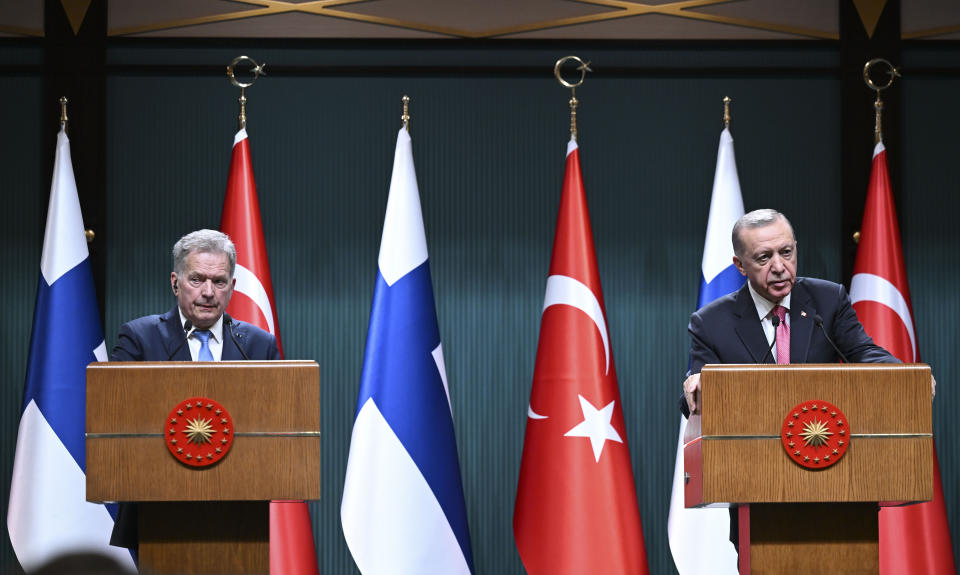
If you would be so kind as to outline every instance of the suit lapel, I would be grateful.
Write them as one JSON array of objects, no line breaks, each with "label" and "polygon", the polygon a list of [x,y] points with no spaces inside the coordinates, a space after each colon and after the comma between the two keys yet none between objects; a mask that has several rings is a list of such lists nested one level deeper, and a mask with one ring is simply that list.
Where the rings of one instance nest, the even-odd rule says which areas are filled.
[{"label": "suit lapel", "polygon": [[765,356],[768,348],[768,344],[756,311],[756,307],[750,294],[746,283],[737,293],[735,308],[735,331],[751,357],[753,363],[759,363]]},{"label": "suit lapel", "polygon": [[817,313],[809,294],[802,280],[798,279],[792,291],[790,317],[790,353],[791,363],[806,363],[814,325],[813,318]]},{"label": "suit lapel", "polygon": [[[226,320],[227,315],[225,314],[225,321],[223,322],[222,339],[222,346],[221,361],[238,361],[243,360],[242,355],[228,330],[230,329]],[[236,320],[232,320],[231,325],[238,342],[242,343],[245,339],[243,331]]]},{"label": "suit lapel", "polygon": [[188,344],[184,343],[184,334],[177,307],[176,306],[161,317],[158,326],[165,351],[165,355],[168,356],[179,346],[181,347],[174,356],[169,360],[174,361],[192,361],[189,349]]}]

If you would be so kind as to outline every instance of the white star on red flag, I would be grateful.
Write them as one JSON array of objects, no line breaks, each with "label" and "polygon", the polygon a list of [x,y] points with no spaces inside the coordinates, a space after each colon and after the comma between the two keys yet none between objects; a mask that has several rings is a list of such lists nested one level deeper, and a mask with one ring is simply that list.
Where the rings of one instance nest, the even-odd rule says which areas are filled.
[{"label": "white star on red flag", "polygon": [[586,437],[590,439],[595,458],[598,463],[606,440],[611,440],[622,443],[622,439],[611,423],[615,401],[611,402],[601,409],[596,408],[583,396],[578,394],[580,404],[584,420],[565,433],[565,437]]},{"label": "white star on red flag", "polygon": [[[645,575],[649,573],[623,412],[615,409],[621,401],[580,165],[579,150],[573,138],[568,144],[563,186],[541,320],[541,328],[530,398],[514,518],[515,541],[526,572],[532,575],[565,575],[589,573]],[[586,441],[577,438],[587,438],[596,464],[590,464]],[[608,440],[620,443],[606,448]]]}]

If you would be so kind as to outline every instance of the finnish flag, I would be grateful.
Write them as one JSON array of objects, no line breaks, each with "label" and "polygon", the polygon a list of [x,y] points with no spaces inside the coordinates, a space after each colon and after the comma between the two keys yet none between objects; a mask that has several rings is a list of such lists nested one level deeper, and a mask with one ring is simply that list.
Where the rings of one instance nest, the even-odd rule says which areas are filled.
[{"label": "finnish flag", "polygon": [[94,552],[108,555],[130,569],[135,568],[128,550],[108,546],[114,521],[106,506],[85,501],[85,378],[87,365],[94,361],[107,361],[107,354],[102,331],[67,135],[62,129],[58,139],[42,254],[21,418],[19,424],[7,519],[8,530],[12,546],[22,567],[27,573],[61,554]]},{"label": "finnish flag", "polygon": [[470,574],[473,564],[451,409],[433,294],[422,214],[409,134],[401,128],[398,138],[386,211],[355,420],[351,440],[340,518],[345,538],[358,569],[366,575],[387,574]]},{"label": "finnish flag", "polygon": [[[668,539],[675,565],[680,575],[736,575],[738,571],[738,556],[729,538],[730,519],[727,509],[686,509],[684,503],[683,441],[687,421],[681,414],[680,427],[668,521]],[[732,262],[733,252],[731,234],[734,224],[745,214],[734,153],[733,139],[727,127],[721,133],[701,268],[701,280],[697,308],[702,307],[714,300],[737,290],[746,282]]]}]

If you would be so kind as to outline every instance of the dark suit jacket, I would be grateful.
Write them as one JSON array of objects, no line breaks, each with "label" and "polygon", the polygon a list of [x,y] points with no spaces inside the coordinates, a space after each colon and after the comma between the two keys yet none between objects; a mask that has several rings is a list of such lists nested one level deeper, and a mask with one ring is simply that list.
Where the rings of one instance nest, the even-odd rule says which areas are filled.
[{"label": "dark suit jacket", "polygon": [[[811,278],[798,278],[791,293],[790,326],[790,363],[834,363],[840,361],[839,357],[822,332],[815,325],[813,317],[820,315],[826,332],[851,363],[899,363],[898,359],[872,341],[859,321],[843,286],[832,282]],[[740,290],[711,302],[691,315],[688,330],[691,336],[691,365],[689,373],[698,373],[705,364],[762,363],[775,363],[775,354],[767,354],[769,346],[746,283]],[[681,400],[681,409],[685,415],[689,415],[686,402]]]},{"label": "dark suit jacket", "polygon": [[[173,351],[180,348],[170,361],[191,361],[191,356],[187,345],[183,344],[185,334],[181,325],[178,308],[176,306],[163,315],[152,315],[139,318],[122,325],[119,331],[117,345],[112,349],[110,361],[166,361]],[[224,327],[222,355],[222,361],[234,361],[245,359],[237,346],[242,346],[246,356],[253,360],[271,360],[280,359],[275,336],[255,326],[231,318],[231,328],[234,338],[227,332],[227,320],[230,316],[224,314]]]},{"label": "dark suit jacket", "polygon": [[[119,331],[117,343],[110,355],[110,361],[166,361],[176,349],[171,361],[192,361],[176,305],[165,314],[145,316],[122,325]],[[262,329],[247,323],[232,319],[229,328],[234,337],[228,333],[227,319],[229,315],[224,314],[222,361],[237,361],[245,359],[238,346],[242,346],[246,356],[252,360],[273,360],[280,359],[275,337]],[[136,505],[121,503],[118,508],[116,520],[110,544],[136,550],[138,542],[138,514]]]}]

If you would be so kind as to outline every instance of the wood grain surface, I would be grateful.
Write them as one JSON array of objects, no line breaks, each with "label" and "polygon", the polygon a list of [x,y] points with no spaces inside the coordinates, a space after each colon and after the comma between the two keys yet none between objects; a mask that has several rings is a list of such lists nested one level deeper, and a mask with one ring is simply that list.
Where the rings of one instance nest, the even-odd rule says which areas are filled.
[{"label": "wood grain surface", "polygon": [[[707,365],[702,372],[702,417],[692,417],[685,440],[685,472],[689,474],[687,506],[729,502],[871,502],[924,501],[932,499],[932,417],[929,367],[921,364],[799,364],[772,366],[740,365]],[[808,400],[825,400],[837,406],[846,415],[851,437],[849,450],[837,464],[821,470],[809,470],[794,463],[785,452],[779,439],[783,422],[794,406]]]},{"label": "wood grain surface", "polygon": [[[281,362],[222,362],[206,364],[190,362],[135,363],[93,363],[87,371],[87,499],[91,501],[192,501],[227,500],[314,499],[320,498],[319,371],[316,362],[285,361]],[[235,435],[231,450],[221,462],[198,469],[181,464],[168,451],[162,435],[169,412],[179,402],[193,396],[209,397],[221,403],[233,418]],[[281,435],[299,432],[314,434],[309,436]],[[248,433],[281,434],[262,436],[244,436]]]}]

